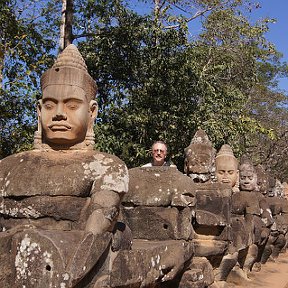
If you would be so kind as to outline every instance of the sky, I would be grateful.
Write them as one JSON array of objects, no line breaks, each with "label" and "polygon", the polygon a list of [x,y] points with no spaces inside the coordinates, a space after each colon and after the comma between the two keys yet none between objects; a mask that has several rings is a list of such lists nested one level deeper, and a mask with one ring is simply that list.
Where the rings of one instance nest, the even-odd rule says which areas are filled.
[{"label": "sky", "polygon": [[[253,12],[255,18],[266,17],[272,18],[277,20],[276,23],[269,25],[269,31],[266,35],[268,40],[275,45],[277,50],[283,54],[283,61],[288,62],[288,14],[287,16],[288,10],[288,0],[262,0],[258,1],[262,7]],[[285,90],[285,93],[288,94],[288,77],[280,79],[279,84],[279,88]]]}]

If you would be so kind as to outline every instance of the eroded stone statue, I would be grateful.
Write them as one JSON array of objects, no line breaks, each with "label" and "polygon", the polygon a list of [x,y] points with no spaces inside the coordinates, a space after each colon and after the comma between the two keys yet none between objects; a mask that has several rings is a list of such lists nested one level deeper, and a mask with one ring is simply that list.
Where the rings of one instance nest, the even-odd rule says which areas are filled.
[{"label": "eroded stone statue", "polygon": [[257,185],[262,183],[258,179],[256,170],[248,157],[242,157],[239,170],[240,174],[240,193],[232,196],[234,196],[232,200],[234,213],[240,215],[244,215],[245,217],[246,226],[249,227],[249,234],[250,242],[246,249],[246,253],[241,253],[245,255],[241,260],[243,270],[247,273],[252,270],[254,264],[259,267],[260,263],[261,255],[263,251],[265,243],[266,243],[270,232],[269,228],[273,222],[272,215],[262,193],[260,193],[260,187]]},{"label": "eroded stone statue", "polygon": [[0,162],[1,215],[0,252],[2,264],[0,269],[1,287],[73,287],[78,284],[82,287],[92,287],[98,278],[106,274],[108,255],[113,247],[113,237],[121,199],[128,189],[128,172],[124,163],[115,156],[93,150],[94,140],[93,126],[97,113],[97,104],[95,100],[96,84],[88,73],[84,60],[76,47],[71,43],[59,56],[53,67],[42,76],[41,81],[43,95],[38,105],[38,130],[35,135],[35,145],[34,150],[9,156]]},{"label": "eroded stone statue", "polygon": [[203,129],[199,129],[195,134],[191,142],[188,147],[186,147],[184,151],[185,155],[184,168],[184,173],[188,175],[188,176],[192,178],[193,182],[198,183],[202,183],[210,181],[215,171],[215,158],[216,150],[214,149],[212,143]]},{"label": "eroded stone statue", "polygon": [[[234,155],[232,148],[228,144],[224,144],[217,153],[215,162],[216,166],[216,176],[217,182],[228,185],[231,189],[233,193],[239,192],[239,178],[238,161]],[[237,264],[238,256],[238,252],[240,248],[243,243],[243,239],[240,241],[235,241],[239,239],[233,239],[233,230],[239,230],[238,225],[235,229],[233,222],[233,218],[231,216],[231,226],[232,240],[229,244],[227,248],[219,266],[215,271],[215,280],[219,282],[226,281],[229,274],[233,268]],[[240,228],[242,228],[243,224]]]},{"label": "eroded stone statue", "polygon": [[216,156],[216,176],[217,182],[222,183],[226,183],[232,187],[233,192],[238,192],[239,190],[239,176],[238,161],[234,155],[232,150],[230,146],[227,144],[223,144]]}]

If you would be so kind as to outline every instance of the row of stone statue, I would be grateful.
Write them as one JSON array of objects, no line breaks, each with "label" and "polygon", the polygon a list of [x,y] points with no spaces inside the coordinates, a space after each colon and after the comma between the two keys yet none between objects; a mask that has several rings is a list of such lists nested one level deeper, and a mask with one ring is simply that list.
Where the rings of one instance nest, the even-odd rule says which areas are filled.
[{"label": "row of stone statue", "polygon": [[61,287],[122,288],[151,287],[176,287],[185,288],[224,287],[233,273],[248,281],[249,271],[260,268],[268,259],[275,259],[286,246],[288,204],[285,198],[278,197],[281,193],[268,193],[276,189],[275,179],[266,179],[264,170],[245,161],[238,167],[238,162],[229,146],[225,144],[216,155],[211,143],[204,131],[199,130],[193,138],[190,146],[185,149],[185,175],[174,167],[139,167],[128,170],[124,162],[115,156],[93,150],[94,143],[93,124],[97,114],[96,85],[88,73],[84,60],[74,45],[69,45],[59,56],[53,66],[41,77],[42,97],[38,104],[38,129],[35,134],[34,149],[6,157],[0,161],[0,188],[1,192],[0,219],[0,252],[1,262],[0,271],[1,287]]},{"label": "row of stone statue", "polygon": [[[152,241],[183,240],[192,245],[193,255],[187,263],[187,259],[182,260],[182,265],[186,266],[178,279],[174,279],[172,287],[229,287],[227,280],[236,283],[248,281],[251,271],[259,271],[268,260],[275,261],[281,251],[285,250],[287,245],[288,209],[288,202],[284,196],[284,187],[279,180],[269,176],[260,164],[255,168],[247,157],[242,157],[239,164],[229,145],[223,145],[217,154],[204,130],[198,130],[189,145],[185,150],[185,176],[175,169],[166,167],[134,168],[129,170],[130,181],[128,194],[124,198],[123,202],[125,219],[132,231],[134,241],[141,239]],[[202,276],[197,275],[200,270]],[[186,250],[185,255],[190,255]]]}]

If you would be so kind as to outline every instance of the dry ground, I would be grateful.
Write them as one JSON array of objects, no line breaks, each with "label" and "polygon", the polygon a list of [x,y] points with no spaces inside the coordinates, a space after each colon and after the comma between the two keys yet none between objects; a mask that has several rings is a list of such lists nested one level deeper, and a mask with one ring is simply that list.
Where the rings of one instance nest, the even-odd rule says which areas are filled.
[{"label": "dry ground", "polygon": [[268,262],[262,266],[261,271],[257,272],[253,272],[249,275],[250,281],[242,281],[242,283],[235,284],[231,283],[227,284],[229,288],[284,288],[288,288],[288,252],[284,253],[281,253],[276,262]]}]

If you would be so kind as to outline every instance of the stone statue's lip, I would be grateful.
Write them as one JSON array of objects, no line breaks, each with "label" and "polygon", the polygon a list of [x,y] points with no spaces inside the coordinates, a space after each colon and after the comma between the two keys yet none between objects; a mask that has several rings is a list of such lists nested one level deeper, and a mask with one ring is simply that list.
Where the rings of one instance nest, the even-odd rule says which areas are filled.
[{"label": "stone statue's lip", "polygon": [[228,179],[222,179],[222,183],[229,183],[232,182]]},{"label": "stone statue's lip", "polygon": [[71,129],[71,126],[66,124],[54,124],[47,126],[50,128],[48,129],[55,130],[66,130],[64,131],[69,130]]}]

